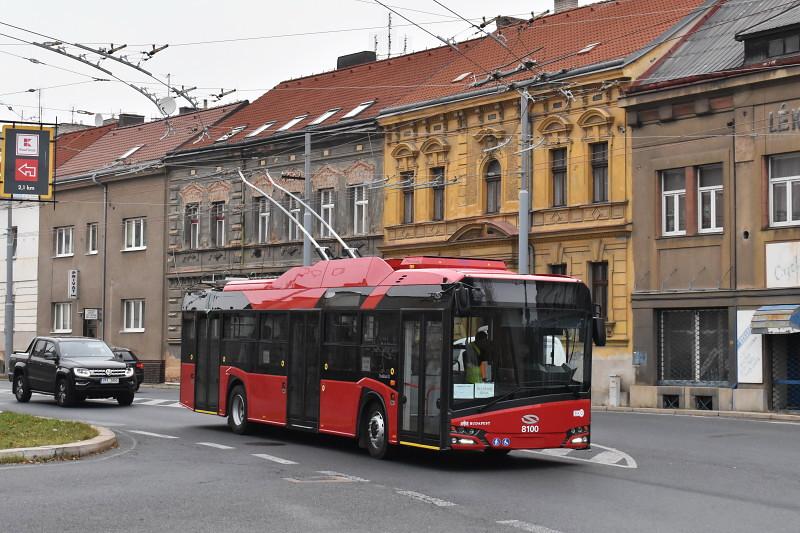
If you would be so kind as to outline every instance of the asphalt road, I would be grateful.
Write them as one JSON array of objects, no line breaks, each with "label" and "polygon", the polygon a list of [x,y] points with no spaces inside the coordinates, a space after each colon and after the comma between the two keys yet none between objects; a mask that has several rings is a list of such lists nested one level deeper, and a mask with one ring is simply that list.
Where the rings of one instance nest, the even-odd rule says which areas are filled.
[{"label": "asphalt road", "polygon": [[349,440],[296,433],[266,427],[247,437],[230,433],[223,418],[193,413],[177,406],[177,390],[142,388],[132,407],[120,408],[114,402],[90,401],[80,407],[60,410],[50,398],[35,394],[29,404],[16,404],[7,382],[0,383],[0,409],[94,422],[116,431],[120,447],[104,454],[78,461],[0,467],[0,531],[30,532],[71,531],[127,531],[412,532],[428,531],[510,533],[524,531],[540,533],[566,532],[800,531],[800,424],[625,413],[596,413],[592,419],[594,450],[564,454],[516,452],[506,459],[489,460],[477,454],[443,455],[406,448],[392,461],[375,461]]}]

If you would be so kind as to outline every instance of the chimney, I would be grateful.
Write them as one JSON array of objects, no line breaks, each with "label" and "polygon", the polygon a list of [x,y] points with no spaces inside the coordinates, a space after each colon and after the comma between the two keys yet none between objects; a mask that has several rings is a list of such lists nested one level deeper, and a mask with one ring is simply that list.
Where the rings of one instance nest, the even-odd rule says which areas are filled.
[{"label": "chimney", "polygon": [[138,124],[142,124],[144,121],[144,116],[135,114],[127,113],[120,113],[118,120],[118,127],[124,127]]},{"label": "chimney", "polygon": [[337,62],[337,70],[376,61],[376,53],[373,51],[363,51],[338,57]]},{"label": "chimney", "polygon": [[181,106],[183,107],[179,107],[179,115],[182,115],[192,113],[197,111],[197,108],[188,106]]},{"label": "chimney", "polygon": [[573,9],[579,7],[578,0],[554,0],[554,13],[559,13],[566,10]]}]

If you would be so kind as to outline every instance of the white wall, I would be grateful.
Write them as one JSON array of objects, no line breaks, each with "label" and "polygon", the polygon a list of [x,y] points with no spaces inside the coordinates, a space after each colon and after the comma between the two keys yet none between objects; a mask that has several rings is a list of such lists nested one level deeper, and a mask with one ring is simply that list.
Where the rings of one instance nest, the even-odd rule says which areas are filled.
[{"label": "white wall", "polygon": [[[14,342],[14,350],[24,350],[30,341],[36,334],[37,302],[37,289],[39,225],[39,203],[14,202],[12,213],[12,225],[18,227],[18,239],[16,257],[13,264],[15,305]],[[6,276],[7,216],[8,202],[0,202],[0,353],[4,353],[5,313]]]}]

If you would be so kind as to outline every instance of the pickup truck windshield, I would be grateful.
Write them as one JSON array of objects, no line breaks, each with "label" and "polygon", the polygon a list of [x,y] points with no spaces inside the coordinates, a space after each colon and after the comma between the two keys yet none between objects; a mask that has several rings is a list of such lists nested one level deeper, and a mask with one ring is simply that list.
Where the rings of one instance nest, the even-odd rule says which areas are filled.
[{"label": "pickup truck windshield", "polygon": [[114,355],[108,346],[102,341],[83,340],[71,340],[67,341],[59,341],[59,347],[61,356],[66,358],[87,357],[100,357],[113,359]]}]

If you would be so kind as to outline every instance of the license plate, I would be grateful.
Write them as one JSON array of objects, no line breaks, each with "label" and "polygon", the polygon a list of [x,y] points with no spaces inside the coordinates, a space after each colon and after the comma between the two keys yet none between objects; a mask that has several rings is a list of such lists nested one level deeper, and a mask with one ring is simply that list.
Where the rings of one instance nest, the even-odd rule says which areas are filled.
[{"label": "license plate", "polygon": [[103,384],[118,384],[119,382],[119,378],[115,377],[103,377],[105,378],[101,378],[100,383]]}]

